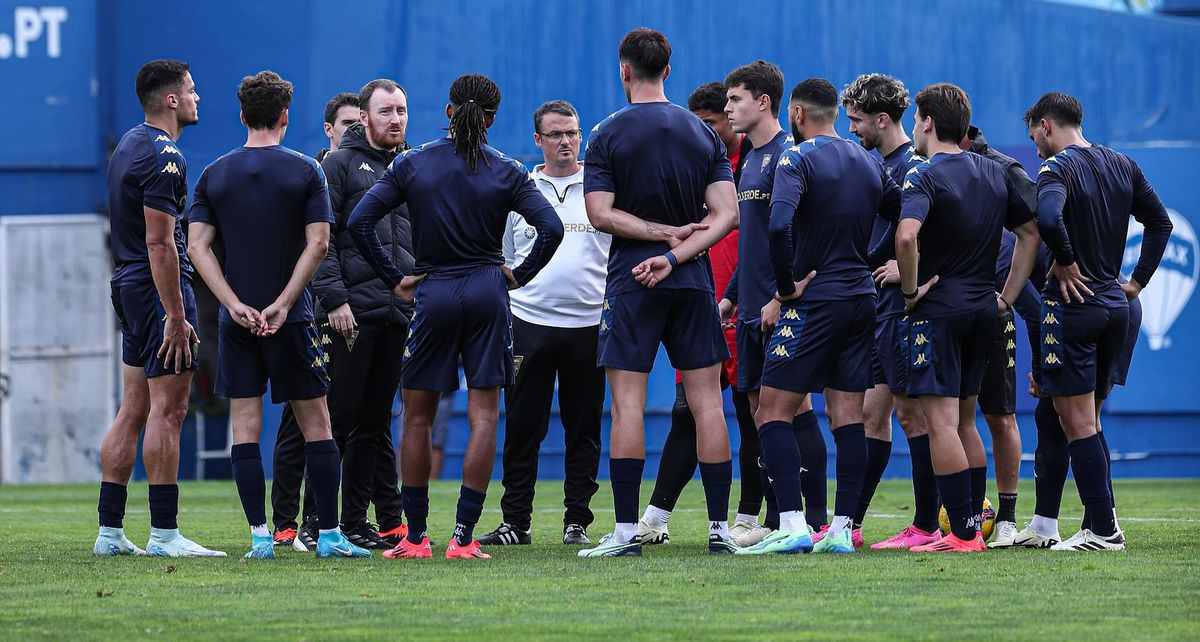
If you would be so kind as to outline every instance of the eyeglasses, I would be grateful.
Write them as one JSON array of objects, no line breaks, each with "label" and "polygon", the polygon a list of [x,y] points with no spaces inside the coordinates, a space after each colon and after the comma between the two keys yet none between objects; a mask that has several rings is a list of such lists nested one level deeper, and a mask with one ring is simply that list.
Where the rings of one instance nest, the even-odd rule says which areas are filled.
[{"label": "eyeglasses", "polygon": [[565,137],[573,140],[580,138],[582,133],[580,129],[573,129],[575,130],[543,132],[539,132],[539,135],[551,141],[560,141]]}]

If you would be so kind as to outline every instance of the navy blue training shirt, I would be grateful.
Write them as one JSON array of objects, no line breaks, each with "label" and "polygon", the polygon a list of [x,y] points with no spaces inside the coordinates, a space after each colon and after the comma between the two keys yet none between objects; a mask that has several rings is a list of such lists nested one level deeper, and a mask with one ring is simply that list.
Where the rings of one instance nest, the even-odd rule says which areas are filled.
[{"label": "navy blue training shirt", "polygon": [[174,237],[181,275],[190,279],[194,271],[186,253],[187,245],[183,221],[187,189],[185,159],[177,144],[165,131],[144,123],[134,127],[124,134],[114,150],[108,166],[107,182],[110,216],[110,244],[115,266],[111,284],[122,285],[152,280],[146,237],[144,206],[167,213],[176,219]]},{"label": "navy blue training shirt", "polygon": [[512,271],[515,279],[524,286],[550,261],[564,234],[561,220],[531,179],[525,166],[487,145],[483,145],[475,173],[468,170],[466,154],[457,154],[452,138],[441,138],[402,152],[355,207],[347,223],[357,246],[388,286],[394,288],[403,277],[381,245],[376,230],[376,223],[401,203],[407,203],[411,220],[416,274],[427,274],[431,278],[462,276],[484,266],[504,266],[502,250],[509,212],[515,211],[537,230],[536,242],[527,258]]},{"label": "navy blue training shirt", "polygon": [[[899,185],[908,171],[926,159],[917,153],[914,145],[910,142],[902,145],[883,157],[882,162],[886,175]],[[900,285],[896,283],[883,285],[878,292],[876,319],[880,320],[901,315],[904,311],[904,300]],[[890,259],[894,257],[895,224],[881,217],[875,220],[869,243],[869,248],[875,248],[881,244],[882,255]]]},{"label": "navy blue training shirt", "polygon": [[[1156,269],[1168,242],[1172,227],[1165,208],[1136,163],[1125,155],[1099,145],[1087,147],[1070,146],[1043,162],[1038,177],[1038,224],[1042,235],[1059,266],[1077,263],[1082,274],[1091,281],[1086,285],[1094,294],[1085,298],[1085,302],[1104,307],[1125,307],[1128,302],[1118,283],[1126,239],[1130,213],[1145,227],[1140,258],[1131,276],[1142,286],[1146,285]],[[1052,279],[1046,285],[1046,294],[1059,297],[1058,280]]]},{"label": "navy blue training shirt", "polygon": [[[595,126],[587,146],[584,168],[584,192],[613,192],[614,207],[649,222],[678,226],[700,222],[706,215],[704,196],[707,186],[720,181],[734,181],[724,145],[716,133],[691,112],[671,102],[630,104]],[[633,278],[632,269],[646,259],[666,253],[670,249],[665,242],[638,241],[614,236],[610,250],[606,297],[644,288]],[[710,262],[705,258],[677,265],[667,279],[656,285],[660,289],[697,289],[712,293],[714,288]]]},{"label": "navy blue training shirt", "polygon": [[875,294],[875,286],[867,263],[868,243],[874,219],[878,213],[887,213],[894,218],[900,202],[900,190],[886,174],[881,164],[858,144],[843,138],[817,136],[787,150],[778,162],[771,201],[770,252],[778,292],[786,297],[794,291],[794,283],[815,269],[817,274],[804,291],[800,301],[828,301]]},{"label": "navy blue training shirt", "polygon": [[770,220],[770,208],[777,163],[782,156],[795,142],[785,131],[781,131],[762,147],[752,149],[744,158],[738,185],[739,223],[737,285],[738,318],[750,325],[761,318],[761,308],[771,300],[776,290],[774,270],[770,260],[768,231]]},{"label": "navy blue training shirt", "polygon": [[[306,225],[314,223],[333,223],[325,176],[319,164],[301,153],[280,145],[264,147],[240,147],[224,155],[205,168],[197,184],[189,213],[190,221],[213,225],[225,248],[225,276],[231,288],[243,303],[261,311],[273,303],[285,288],[306,245]],[[306,287],[289,312],[286,323],[313,320],[312,294]],[[227,310],[222,306],[219,319],[223,324],[232,322]]]},{"label": "navy blue training shirt", "polygon": [[939,153],[909,171],[905,178],[901,219],[914,219],[923,222],[919,235],[920,258],[917,283],[923,284],[937,274],[939,280],[916,305],[920,312],[926,318],[960,314],[996,305],[995,272],[1003,228],[1013,229],[1034,217],[1016,189],[1010,189],[1004,166],[971,152],[955,154]]}]

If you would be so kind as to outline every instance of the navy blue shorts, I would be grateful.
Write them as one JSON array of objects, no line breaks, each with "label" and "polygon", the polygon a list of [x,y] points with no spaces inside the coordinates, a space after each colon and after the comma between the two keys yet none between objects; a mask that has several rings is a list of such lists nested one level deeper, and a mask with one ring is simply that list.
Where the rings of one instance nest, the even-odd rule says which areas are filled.
[{"label": "navy blue shorts", "polygon": [[[122,336],[122,362],[130,366],[143,368],[147,379],[175,373],[173,367],[167,369],[157,354],[162,345],[166,315],[153,280],[123,285],[113,285],[111,289],[112,305],[119,320]],[[185,319],[198,333],[198,325],[195,298],[191,281],[183,277],[180,283]],[[192,366],[187,370],[194,370],[197,366],[197,356],[193,348]]]},{"label": "navy blue shorts", "polygon": [[899,316],[893,316],[877,321],[874,333],[873,355],[874,384],[886,384],[893,394],[904,394],[906,390],[905,378],[908,346],[907,325],[907,317]]},{"label": "navy blue shorts", "polygon": [[231,398],[250,398],[262,396],[266,392],[268,380],[271,387],[271,399],[273,403],[311,399],[325,396],[330,386],[326,369],[328,358],[323,346],[329,343],[329,337],[319,333],[314,323],[306,321],[286,323],[274,334],[265,338],[257,337],[248,330],[231,321],[218,324],[218,362],[214,393]]},{"label": "navy blue shorts", "polygon": [[660,342],[664,345],[671,364],[676,370],[695,370],[723,362],[730,356],[715,299],[711,293],[693,289],[641,289],[606,298],[603,305],[599,334],[597,364],[602,367],[648,373],[652,369]]},{"label": "navy blue shorts", "polygon": [[860,392],[872,387],[871,355],[875,322],[875,301],[873,296],[860,296],[849,300],[784,303],[781,308],[779,321],[767,345],[762,385],[800,393],[820,392],[827,388],[851,392]]},{"label": "navy blue shorts", "polygon": [[1056,396],[1069,396],[1097,392],[1104,397],[1113,381],[1130,332],[1129,323],[1130,312],[1128,307],[1108,308],[1078,303],[1066,304],[1056,298],[1043,296],[1041,315],[1041,386],[1044,393]]},{"label": "navy blue shorts", "polygon": [[1113,371],[1112,381],[1113,385],[1125,385],[1139,334],[1142,320],[1142,305],[1140,299],[1134,299],[1129,306],[1129,322],[1125,345]]},{"label": "navy blue shorts", "polygon": [[756,319],[749,323],[744,323],[740,318],[737,322],[737,389],[742,392],[756,391],[760,389],[765,360],[765,353],[767,338],[762,331],[761,324],[761,319]]},{"label": "navy blue shorts", "polygon": [[985,415],[1004,415],[1016,413],[1016,369],[1015,364],[1016,342],[1016,332],[1014,318],[1011,310],[999,319],[999,330],[989,349],[988,359],[978,399],[978,407]]},{"label": "navy blue shorts", "polygon": [[404,351],[401,385],[404,389],[446,392],[457,390],[460,382],[458,368],[461,359],[468,388],[484,389],[512,385],[514,378],[511,316],[506,282],[499,268],[487,265],[461,277],[429,277],[419,284],[416,291],[414,313]]},{"label": "navy blue shorts", "polygon": [[926,319],[915,313],[909,315],[909,357],[906,375],[908,396],[931,395],[964,399],[979,394],[986,367],[989,352],[1000,320],[994,307],[988,308],[956,315]]}]

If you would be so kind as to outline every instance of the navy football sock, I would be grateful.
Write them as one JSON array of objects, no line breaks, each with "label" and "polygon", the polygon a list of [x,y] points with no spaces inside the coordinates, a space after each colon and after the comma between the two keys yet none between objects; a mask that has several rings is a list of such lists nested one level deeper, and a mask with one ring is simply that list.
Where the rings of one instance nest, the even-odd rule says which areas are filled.
[{"label": "navy football sock", "polygon": [[338,527],[338,492],[340,484],[341,465],[339,450],[334,439],[311,441],[305,444],[306,461],[309,481],[313,486],[319,530],[330,530]]},{"label": "navy football sock", "polygon": [[154,529],[178,529],[177,521],[179,489],[178,484],[150,484],[149,489],[149,505],[151,516],[151,524]]},{"label": "navy football sock", "polygon": [[762,457],[767,469],[776,499],[778,512],[783,513],[803,510],[800,476],[801,459],[800,452],[795,440],[791,422],[774,421],[763,424],[759,429],[759,437]]},{"label": "navy football sock", "polygon": [[832,431],[835,443],[836,455],[836,482],[834,516],[853,517],[858,508],[867,466],[867,447],[864,424],[856,423],[836,428]]},{"label": "navy football sock", "polygon": [[1070,465],[1067,441],[1064,431],[1051,399],[1045,398],[1038,401],[1034,415],[1038,438],[1035,454],[1035,515],[1051,519],[1057,519],[1059,515],[1064,487]]},{"label": "navy football sock", "polygon": [[127,486],[112,482],[101,481],[98,504],[99,526],[104,527],[123,528],[123,518],[125,514],[127,499]]},{"label": "navy football sock", "polygon": [[913,525],[926,532],[932,532],[938,528],[939,498],[938,487],[932,465],[929,435],[922,435],[908,439],[911,458],[915,509]]},{"label": "navy football sock", "polygon": [[723,462],[713,463],[700,462],[699,467],[707,506],[708,518],[710,522],[728,522],[729,500],[732,478],[732,460],[727,460]]},{"label": "navy football sock", "polygon": [[473,540],[473,530],[477,523],[482,512],[486,496],[484,492],[475,490],[463,485],[460,489],[460,496],[457,506],[454,536],[460,546],[469,545]]},{"label": "navy football sock", "polygon": [[976,533],[973,511],[971,507],[971,473],[965,469],[958,472],[946,475],[936,475],[936,480],[939,492],[947,511],[952,533],[959,538],[965,541],[974,540]]},{"label": "navy football sock", "polygon": [[231,461],[232,473],[245,516],[250,526],[258,526],[266,524],[265,503],[265,476],[259,443],[243,443],[231,445]]},{"label": "navy football sock", "polygon": [[766,467],[761,451],[757,462],[757,466],[763,491],[766,508],[766,513],[763,525],[773,530],[780,529],[780,524],[778,504],[776,498]]},{"label": "navy football sock", "polygon": [[892,442],[874,438],[867,438],[867,463],[863,485],[858,505],[854,517],[854,528],[861,528],[870,505],[879,483],[889,462],[892,448]]},{"label": "navy football sock", "polygon": [[1068,447],[1071,459],[1071,465],[1080,497],[1087,511],[1090,521],[1088,528],[1098,535],[1105,536],[1112,535],[1116,529],[1111,500],[1106,483],[1106,465],[1102,445],[1098,435],[1093,435],[1087,438],[1071,442]]},{"label": "navy football sock", "polygon": [[803,467],[800,474],[800,483],[806,505],[805,520],[814,531],[828,523],[827,506],[828,501],[827,484],[828,455],[826,443],[820,429],[816,412],[810,410],[796,416],[793,420],[794,437],[800,452],[800,457]]},{"label": "navy football sock", "polygon": [[406,538],[410,543],[419,544],[425,536],[427,529],[427,521],[429,510],[428,486],[401,486],[401,497],[403,504],[403,511],[409,521],[409,530]]},{"label": "navy football sock", "polygon": [[615,521],[620,524],[632,524],[638,521],[640,494],[640,487],[645,463],[645,459],[619,458],[610,458],[610,479],[613,489]]},{"label": "navy football sock", "polygon": [[986,496],[987,474],[987,467],[970,468],[971,488],[971,510],[977,527],[982,527],[982,518],[983,502]]},{"label": "navy football sock", "polygon": [[1016,523],[1016,506],[1018,497],[1018,493],[999,493],[999,508],[997,512],[996,520],[1006,522]]},{"label": "navy football sock", "polygon": [[1106,483],[1110,499],[1115,509],[1115,496],[1113,492],[1111,469],[1111,452],[1106,439],[1105,432],[1099,429],[1097,434],[1102,446],[1106,464]]}]

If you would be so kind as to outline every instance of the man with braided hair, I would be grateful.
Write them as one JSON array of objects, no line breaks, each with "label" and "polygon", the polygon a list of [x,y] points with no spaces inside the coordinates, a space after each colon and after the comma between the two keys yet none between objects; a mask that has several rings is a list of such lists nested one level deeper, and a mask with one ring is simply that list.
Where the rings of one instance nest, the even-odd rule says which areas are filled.
[{"label": "man with braided hair", "polygon": [[[446,114],[450,121],[449,136],[407,150],[398,156],[353,211],[347,224],[361,252],[387,285],[405,300],[416,300],[403,357],[401,384],[406,412],[401,450],[402,500],[410,520],[408,535],[383,556],[390,558],[427,558],[432,556],[427,530],[431,429],[442,393],[458,389],[458,363],[461,358],[468,386],[468,413],[471,435],[466,454],[455,529],[444,556],[448,559],[490,559],[472,535],[481,513],[495,458],[500,387],[514,383],[511,320],[507,290],[524,286],[548,263],[565,234],[562,223],[521,164],[486,144],[487,130],[495,120],[501,97],[499,87],[485,76],[475,74],[460,76],[451,84]],[[376,233],[376,224],[401,203],[409,205],[415,261],[414,276],[404,276],[385,252]],[[525,260],[511,270],[504,266],[502,248],[508,214],[515,210],[536,229],[536,240]]]}]

